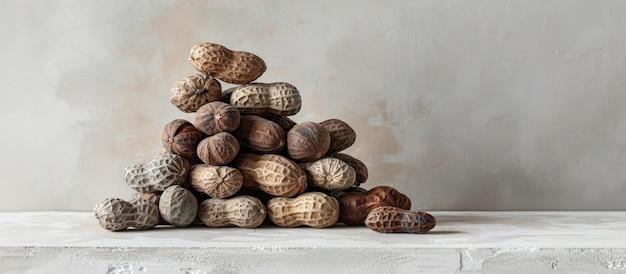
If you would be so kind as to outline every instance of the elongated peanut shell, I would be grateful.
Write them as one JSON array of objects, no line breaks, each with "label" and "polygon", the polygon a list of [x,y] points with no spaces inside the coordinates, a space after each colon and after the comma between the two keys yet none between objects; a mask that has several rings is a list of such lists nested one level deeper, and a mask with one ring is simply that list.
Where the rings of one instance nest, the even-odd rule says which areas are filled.
[{"label": "elongated peanut shell", "polygon": [[233,195],[243,186],[243,177],[237,169],[231,167],[225,166],[199,165],[192,166],[190,173],[190,178],[191,186],[196,190],[215,198],[225,198]]},{"label": "elongated peanut shell", "polygon": [[305,172],[307,176],[307,180],[308,184],[329,191],[346,189],[354,185],[356,174],[355,170],[348,164],[336,158],[326,157],[312,162],[299,163],[299,165]]},{"label": "elongated peanut shell", "polygon": [[436,223],[436,218],[426,212],[418,211],[412,211],[390,206],[384,206],[382,207],[378,207],[372,210],[365,219],[365,225],[375,231],[385,233],[425,233],[435,227]]},{"label": "elongated peanut shell", "polygon": [[251,82],[258,78],[265,72],[266,68],[265,62],[259,57],[249,52],[237,51],[233,51],[221,45],[213,43],[199,43],[192,47],[190,53],[189,58],[194,68],[199,71],[208,74],[225,82],[233,84],[243,84]]},{"label": "elongated peanut shell", "polygon": [[239,143],[233,135],[227,132],[221,132],[203,139],[198,145],[197,148],[197,155],[205,164],[214,165],[224,165],[231,162],[237,155],[239,153],[240,147]]},{"label": "elongated peanut shell", "polygon": [[330,145],[327,153],[332,154],[344,150],[348,148],[354,144],[356,140],[356,132],[348,124],[341,120],[337,119],[330,119],[319,123],[322,126],[329,132],[330,138]]},{"label": "elongated peanut shell", "polygon": [[254,228],[260,226],[266,218],[266,209],[262,202],[254,196],[242,195],[227,199],[212,198],[204,201],[200,204],[198,216],[205,225],[209,227],[224,227],[235,226],[245,228]]},{"label": "elongated peanut shell", "polygon": [[183,184],[186,180],[190,165],[185,159],[178,155],[174,154],[165,153],[154,158],[153,160],[146,164],[135,164],[128,167],[124,170],[124,176],[128,185],[136,191],[144,193],[147,192],[164,191],[168,187],[172,185],[178,185]]},{"label": "elongated peanut shell", "polygon": [[287,134],[287,149],[289,156],[293,159],[303,161],[313,161],[321,158],[326,154],[330,145],[330,136],[327,130],[316,122],[304,122],[293,127]]},{"label": "elongated peanut shell", "polygon": [[269,194],[276,196],[290,197],[304,192],[307,186],[305,173],[297,164],[285,157],[273,154],[265,154],[261,155],[250,153],[242,153],[237,160],[235,166],[242,174],[244,179],[244,186],[253,188],[257,188]]},{"label": "elongated peanut shell", "polygon": [[316,228],[323,228],[332,226],[337,222],[339,214],[339,205],[337,199],[320,192],[306,192],[294,198],[277,197],[270,200],[267,205],[268,214],[273,223],[281,227],[296,227],[304,225]]},{"label": "elongated peanut shell", "polygon": [[197,216],[198,202],[195,196],[188,190],[177,185],[175,185],[167,188],[162,194],[159,200],[159,209],[161,217],[170,224],[177,227],[185,227],[191,225]]},{"label": "elongated peanut shell", "polygon": [[207,103],[199,108],[194,119],[194,124],[199,130],[208,135],[214,135],[221,132],[232,132],[239,126],[240,120],[240,112],[234,107],[222,102],[217,101],[215,102]]},{"label": "elongated peanut shell", "polygon": [[364,220],[372,209],[382,206],[393,206],[408,210],[411,206],[411,201],[407,196],[388,186],[377,186],[364,193],[360,192],[348,192],[338,197],[339,204],[341,209],[339,219],[347,225],[364,225]]},{"label": "elongated peanut shell", "polygon": [[154,203],[141,199],[134,200],[132,203],[116,198],[108,198],[95,205],[93,212],[100,225],[104,228],[111,231],[121,231],[130,228],[134,228],[137,230],[142,230],[154,228],[158,223],[159,211],[158,206]]},{"label": "elongated peanut shell", "polygon": [[243,115],[240,124],[237,130],[235,130],[233,134],[240,143],[240,145],[258,153],[277,153],[283,150],[285,143],[285,130],[277,124],[269,120],[253,115]]},{"label": "elongated peanut shell", "polygon": [[296,87],[288,83],[282,82],[274,83],[252,83],[233,88],[230,98],[230,104],[239,109],[242,114],[251,114],[272,113],[284,116],[288,116],[293,115],[300,111],[302,102],[300,94]]},{"label": "elongated peanut shell", "polygon": [[202,105],[219,100],[221,96],[221,83],[209,75],[203,74],[197,74],[195,75],[188,76],[174,83],[170,91],[171,101],[172,104],[182,111],[188,113],[196,112]]}]

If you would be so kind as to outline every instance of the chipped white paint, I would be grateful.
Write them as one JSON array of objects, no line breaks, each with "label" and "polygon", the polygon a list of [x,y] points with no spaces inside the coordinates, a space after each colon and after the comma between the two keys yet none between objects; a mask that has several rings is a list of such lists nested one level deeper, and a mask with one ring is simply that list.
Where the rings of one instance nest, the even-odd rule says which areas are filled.
[{"label": "chipped white paint", "polygon": [[600,273],[626,269],[626,212],[432,212],[438,219],[438,225],[427,234],[419,235],[377,233],[364,227],[347,227],[339,226],[327,229],[298,228],[292,229],[265,227],[254,229],[226,228],[207,228],[201,225],[178,229],[162,225],[153,230],[143,231],[110,232],[100,228],[90,212],[26,212],[22,213],[0,213],[0,256],[2,273],[227,273],[438,273],[476,272],[489,273],[510,273],[514,270],[526,273],[544,273],[548,271],[559,273]]},{"label": "chipped white paint", "polygon": [[160,152],[160,130],[174,118],[190,118],[169,104],[168,89],[177,79],[195,72],[186,58],[192,44],[211,40],[235,49],[252,51],[265,59],[269,69],[259,82],[287,81],[296,85],[304,97],[302,112],[294,118],[299,121],[339,118],[353,125],[358,134],[357,143],[349,151],[370,166],[370,179],[365,188],[386,183],[410,195],[416,208],[434,210],[625,210],[626,174],[626,95],[623,77],[626,73],[626,15],[626,1],[585,1],[505,0],[501,1],[413,0],[386,2],[372,0],[320,1],[198,1],[194,0],[88,1],[32,1],[1,1],[0,15],[5,23],[0,26],[5,42],[0,44],[1,121],[2,125],[0,179],[0,210],[87,210],[105,197],[127,198],[131,192],[122,180],[121,171],[130,164],[147,161]]}]

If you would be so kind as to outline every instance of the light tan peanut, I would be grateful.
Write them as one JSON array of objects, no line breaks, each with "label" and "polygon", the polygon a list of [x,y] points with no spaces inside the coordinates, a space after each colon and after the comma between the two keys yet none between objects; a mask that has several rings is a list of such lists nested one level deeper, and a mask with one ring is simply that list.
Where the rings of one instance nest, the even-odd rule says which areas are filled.
[{"label": "light tan peanut", "polygon": [[213,76],[225,82],[233,84],[245,84],[253,81],[262,75],[266,71],[266,66],[263,60],[259,57],[249,52],[237,51],[233,51],[221,45],[213,43],[199,43],[192,47],[190,53],[189,58],[194,68],[199,71]]},{"label": "light tan peanut", "polygon": [[259,153],[277,153],[283,150],[285,143],[285,130],[277,124],[271,121],[255,115],[246,115],[241,117],[241,121],[238,129],[234,131],[233,135],[235,136],[242,146]]},{"label": "light tan peanut", "polygon": [[199,162],[196,152],[198,143],[202,140],[202,133],[189,122],[183,119],[176,119],[166,125],[163,130],[162,135],[162,143],[166,152],[180,155],[182,157],[187,160],[190,164]]},{"label": "light tan peanut", "polygon": [[194,125],[202,132],[210,136],[222,132],[232,132],[239,126],[240,120],[240,112],[234,107],[222,102],[217,101],[215,102],[207,103],[199,108],[194,119]]},{"label": "light tan peanut", "polygon": [[411,201],[407,196],[388,186],[377,186],[366,192],[348,192],[338,197],[339,204],[341,209],[339,219],[347,225],[364,225],[364,221],[370,211],[377,207],[384,206],[393,206],[408,210],[411,206]]},{"label": "light tan peanut", "polygon": [[281,227],[297,227],[302,225],[317,228],[323,228],[332,226],[337,222],[339,214],[339,204],[336,199],[321,192],[306,192],[294,198],[277,197],[270,200],[267,205],[268,214],[273,223]]},{"label": "light tan peanut", "polygon": [[257,188],[267,193],[275,196],[290,197],[304,192],[307,186],[306,177],[305,173],[297,164],[285,157],[279,155],[269,154],[260,155],[251,153],[242,153],[237,160],[235,166],[242,174],[244,179],[244,186],[253,188]]},{"label": "light tan peanut", "polygon": [[177,227],[185,227],[191,225],[197,216],[198,202],[195,196],[188,190],[177,185],[175,185],[167,188],[162,194],[159,200],[159,209],[161,217],[168,223]]},{"label": "light tan peanut", "polygon": [[240,149],[240,145],[237,139],[231,134],[227,132],[221,132],[208,137],[199,142],[197,149],[197,156],[205,163],[211,165],[224,165],[231,162],[237,155]]},{"label": "light tan peanut", "polygon": [[363,162],[356,158],[350,155],[342,153],[336,153],[331,155],[333,157],[342,160],[355,169],[356,175],[354,186],[359,186],[367,181],[368,177],[368,168]]},{"label": "light tan peanut", "polygon": [[436,218],[426,212],[418,211],[412,211],[390,206],[384,206],[373,209],[366,218],[365,223],[366,226],[375,231],[385,233],[425,233],[432,229],[436,224]]},{"label": "light tan peanut", "polygon": [[326,157],[315,161],[299,163],[299,165],[306,173],[308,184],[329,191],[346,189],[354,185],[356,177],[356,172],[351,166],[339,159],[330,157]]},{"label": "light tan peanut", "polygon": [[124,176],[128,185],[136,191],[144,193],[148,192],[163,191],[168,187],[172,185],[178,185],[183,184],[186,180],[190,166],[188,162],[179,155],[165,153],[156,157],[150,162],[147,164],[135,164],[128,167],[124,170]]},{"label": "light tan peanut", "polygon": [[220,99],[221,95],[221,85],[218,80],[215,79],[209,75],[203,74],[195,74],[197,75],[188,76],[176,82],[172,87],[170,91],[171,103],[180,110],[187,113],[195,112],[203,105]]},{"label": "light tan peanut", "polygon": [[222,227],[235,226],[245,228],[254,228],[260,226],[266,218],[266,209],[262,202],[254,196],[242,195],[227,199],[211,198],[204,201],[200,204],[198,215],[202,222],[209,227]]},{"label": "light tan peanut", "polygon": [[319,123],[322,126],[329,132],[330,136],[330,145],[327,154],[332,154],[344,150],[348,148],[354,144],[356,140],[356,132],[348,124],[341,120],[337,119],[330,119]]},{"label": "light tan peanut", "polygon": [[146,200],[140,199],[129,202],[116,198],[108,198],[95,205],[93,212],[100,225],[104,228],[111,231],[119,231],[131,228],[138,230],[150,229],[154,227],[158,224],[159,210],[156,204]]},{"label": "light tan peanut", "polygon": [[194,165],[190,172],[190,179],[191,185],[195,190],[206,194],[215,198],[225,198],[234,195],[243,186],[243,177],[239,171],[235,168],[224,166],[200,165]]},{"label": "light tan peanut", "polygon": [[[239,109],[242,114],[259,114],[268,112],[284,116],[288,116],[293,115],[300,111],[302,102],[299,91],[291,84],[283,82],[277,82],[275,83],[252,83],[233,88],[230,98],[230,104]],[[227,93],[232,91],[227,91]]]},{"label": "light tan peanut", "polygon": [[130,201],[132,204],[135,200],[140,199],[142,199],[158,205],[159,200],[162,193],[163,192],[157,192],[145,193],[135,192],[131,197]]},{"label": "light tan peanut", "polygon": [[292,129],[288,131],[287,138],[287,149],[289,156],[293,159],[303,161],[313,161],[321,158],[326,154],[330,145],[330,135],[326,129],[317,123],[311,122],[304,122],[293,127]]}]

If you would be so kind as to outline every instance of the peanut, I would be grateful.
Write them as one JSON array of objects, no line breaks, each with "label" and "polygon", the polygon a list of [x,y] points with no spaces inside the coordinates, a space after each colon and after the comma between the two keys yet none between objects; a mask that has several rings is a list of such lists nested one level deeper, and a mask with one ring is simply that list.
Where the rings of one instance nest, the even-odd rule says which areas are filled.
[{"label": "peanut", "polygon": [[274,83],[252,83],[233,88],[233,91],[226,91],[226,93],[232,92],[230,95],[230,104],[239,109],[242,114],[259,114],[268,112],[284,116],[288,116],[293,115],[300,111],[301,107],[301,97],[298,90],[291,84],[283,82],[278,82]]},{"label": "peanut", "polygon": [[327,157],[311,162],[298,163],[299,165],[305,172],[307,176],[307,180],[308,184],[322,189],[331,191],[336,190],[342,190],[350,187],[354,184],[356,176],[355,170],[348,164],[336,158]]},{"label": "peanut", "polygon": [[339,205],[337,199],[320,192],[306,192],[294,198],[277,197],[270,200],[267,205],[268,214],[272,222],[281,227],[296,227],[304,225],[316,228],[323,228],[332,226],[337,222],[339,214]]},{"label": "peanut", "polygon": [[208,135],[214,135],[220,132],[232,132],[239,126],[240,120],[240,112],[234,107],[222,102],[216,101],[214,102],[208,103],[200,107],[196,113],[194,124],[199,130]]},{"label": "peanut", "polygon": [[326,154],[330,145],[330,135],[326,129],[317,123],[311,122],[305,122],[295,126],[290,130],[288,131],[287,138],[287,151],[290,157],[296,160],[307,161],[313,161],[321,158]]},{"label": "peanut", "polygon": [[283,150],[285,143],[285,130],[277,124],[269,120],[253,115],[241,116],[241,121],[238,129],[234,131],[234,135],[239,141],[241,145],[255,152],[262,153],[277,153]]},{"label": "peanut", "polygon": [[188,76],[176,82],[172,87],[170,91],[171,99],[171,103],[180,110],[187,113],[195,112],[203,105],[207,103],[219,100],[221,96],[221,85],[218,80],[215,79],[209,75],[203,74],[198,74],[196,75]]},{"label": "peanut", "polygon": [[425,233],[432,229],[436,224],[436,218],[426,212],[418,211],[412,211],[390,206],[384,206],[373,209],[366,218],[365,223],[366,226],[375,231],[385,233]]},{"label": "peanut", "polygon": [[179,185],[185,183],[190,166],[188,162],[179,155],[166,153],[156,157],[147,164],[135,164],[128,167],[124,170],[124,176],[128,185],[136,191],[144,193],[148,192],[163,191],[168,187],[172,185]]},{"label": "peanut", "polygon": [[121,231],[132,227],[138,230],[150,229],[154,227],[158,224],[159,211],[157,205],[146,200],[140,199],[135,200],[131,203],[117,198],[108,198],[95,205],[93,212],[100,225],[104,228],[111,231]]},{"label": "peanut", "polygon": [[342,153],[336,153],[331,156],[338,159],[339,159],[345,162],[352,167],[353,167],[356,173],[356,177],[355,181],[354,186],[359,186],[367,181],[368,177],[368,168],[363,162],[356,158],[350,155]]},{"label": "peanut", "polygon": [[231,167],[223,166],[200,165],[196,165],[191,168],[190,177],[191,186],[196,190],[215,198],[225,198],[234,195],[242,187],[243,181],[243,177],[237,169]]},{"label": "peanut", "polygon": [[177,227],[185,227],[191,225],[197,216],[198,202],[195,196],[188,190],[177,185],[175,185],[167,188],[162,194],[159,200],[159,209],[161,217],[168,223]]},{"label": "peanut", "polygon": [[170,153],[177,154],[184,158],[191,163],[195,163],[199,162],[196,152],[196,148],[202,137],[202,133],[189,122],[183,119],[176,119],[166,125],[163,130],[162,137],[162,143],[166,152]]},{"label": "peanut", "polygon": [[237,155],[240,149],[240,145],[237,139],[231,134],[227,132],[221,132],[203,139],[198,145],[197,148],[197,155],[205,164],[214,165],[224,165],[232,161]]},{"label": "peanut", "polygon": [[330,138],[330,144],[327,154],[332,154],[344,150],[348,148],[354,144],[356,140],[356,132],[348,124],[341,120],[337,119],[331,119],[318,123],[322,126],[329,132]]},{"label": "peanut", "polygon": [[338,200],[341,208],[339,217],[341,221],[348,225],[363,225],[365,219],[371,210],[377,207],[384,206],[393,206],[408,210],[411,206],[411,201],[407,196],[388,186],[377,186],[364,193],[360,192],[348,192],[338,197]]},{"label": "peanut", "polygon": [[190,52],[189,59],[196,70],[208,74],[225,82],[233,84],[245,84],[253,81],[262,75],[266,69],[266,64],[261,58],[251,53],[242,51],[233,51],[221,45],[213,43],[200,43],[193,46]]},{"label": "peanut", "polygon": [[242,195],[228,199],[212,198],[203,201],[200,205],[198,215],[202,222],[209,227],[222,227],[235,226],[245,228],[254,228],[260,226],[266,218],[266,208],[260,200],[254,197],[245,195]]},{"label": "peanut", "polygon": [[301,193],[305,191],[307,185],[305,173],[298,165],[287,158],[279,155],[269,154],[265,154],[261,155],[249,153],[242,153],[237,160],[235,166],[242,173],[244,180],[243,186],[257,188],[269,194],[276,196],[290,197]]}]

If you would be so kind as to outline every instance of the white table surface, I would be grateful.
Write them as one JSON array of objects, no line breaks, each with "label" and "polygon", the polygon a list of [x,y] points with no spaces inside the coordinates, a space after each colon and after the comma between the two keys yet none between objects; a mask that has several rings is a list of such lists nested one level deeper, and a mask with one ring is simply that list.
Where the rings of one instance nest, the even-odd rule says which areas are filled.
[{"label": "white table surface", "polygon": [[470,271],[493,273],[514,269],[524,269],[524,273],[540,273],[548,270],[566,273],[581,272],[626,271],[626,212],[429,212],[437,218],[437,226],[427,234],[385,234],[375,232],[365,227],[351,227],[340,225],[325,229],[260,227],[255,229],[229,228],[208,228],[201,225],[185,228],[161,226],[145,231],[110,232],[101,228],[91,212],[2,212],[0,216],[0,250],[3,273],[79,272],[88,271],[115,273],[201,273],[298,271],[316,273],[321,271],[414,273],[419,272],[452,273]]}]

